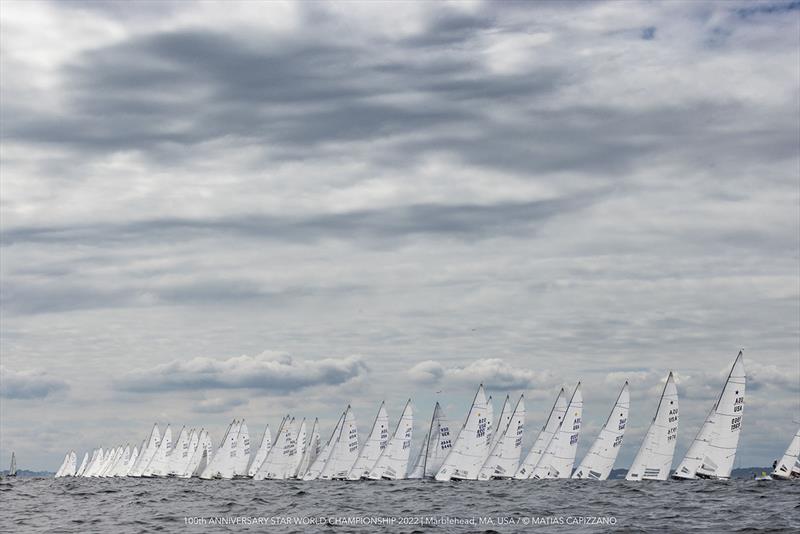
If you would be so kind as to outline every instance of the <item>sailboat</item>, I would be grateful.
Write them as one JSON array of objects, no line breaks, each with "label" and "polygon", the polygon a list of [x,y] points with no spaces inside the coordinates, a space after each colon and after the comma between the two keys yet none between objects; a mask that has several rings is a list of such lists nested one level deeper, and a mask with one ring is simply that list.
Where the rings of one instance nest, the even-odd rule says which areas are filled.
[{"label": "sailboat", "polygon": [[70,452],[66,453],[64,458],[60,466],[56,472],[54,476],[54,478],[58,478],[62,477],[67,465],[69,458],[69,453]]},{"label": "sailboat", "polygon": [[528,479],[535,468],[549,443],[556,432],[567,410],[567,400],[564,388],[562,387],[559,392],[547,419],[532,447],[514,476],[515,479]]},{"label": "sailboat", "polygon": [[667,480],[673,460],[679,421],[679,408],[677,387],[672,372],[670,372],[665,383],[656,412],[634,460],[626,475],[626,480],[632,481],[647,480]]},{"label": "sailboat", "polygon": [[674,480],[699,478],[727,480],[730,476],[735,459],[741,427],[744,405],[746,377],[743,361],[742,350],[736,358],[723,388],[682,462],[673,474]]},{"label": "sailboat", "polygon": [[259,448],[257,450],[248,470],[248,476],[253,477],[263,463],[269,452],[272,446],[272,439],[269,425],[267,424],[264,431]]},{"label": "sailboat", "polygon": [[346,479],[358,456],[359,450],[358,435],[355,417],[351,407],[348,405],[344,415],[343,422],[336,440],[332,445],[330,456],[327,461],[319,476],[320,479],[325,479],[342,480]]},{"label": "sailboat", "polygon": [[552,437],[545,450],[531,474],[531,478],[535,479],[556,478],[569,478],[572,472],[582,420],[582,409],[583,405],[581,389],[581,383],[578,382],[569,403],[564,417],[556,432]]},{"label": "sailboat", "polygon": [[15,453],[16,452],[12,451],[10,466],[9,471],[7,475],[9,477],[16,477],[17,475],[17,465],[16,460]]},{"label": "sailboat", "polygon": [[777,463],[770,476],[774,479],[786,480],[792,478],[800,478],[800,430],[799,428],[779,462]]},{"label": "sailboat", "polygon": [[424,478],[434,478],[450,451],[452,444],[450,429],[450,425],[439,403],[436,402],[431,420],[429,430],[424,439],[414,467],[408,477],[413,479]]},{"label": "sailboat", "polygon": [[207,466],[213,454],[213,443],[206,430],[201,428],[198,438],[197,443],[191,447],[191,451],[189,460],[183,472],[176,475],[181,478],[190,478],[194,476],[200,476]]},{"label": "sailboat", "polygon": [[167,472],[169,457],[172,451],[172,435],[171,426],[168,424],[157,449],[150,462],[144,469],[142,473],[142,477],[159,477],[166,476]]},{"label": "sailboat", "polygon": [[295,428],[295,419],[287,415],[282,421],[278,431],[274,446],[269,451],[264,461],[253,477],[254,480],[275,479],[286,479],[290,474],[290,470],[296,453]]},{"label": "sailboat", "polygon": [[237,441],[239,422],[235,420],[230,423],[226,432],[215,454],[207,460],[207,464],[204,469],[199,475],[201,479],[213,479],[218,478],[225,479],[229,479],[233,478],[235,468]]},{"label": "sailboat", "polygon": [[334,441],[341,431],[341,427],[343,423],[345,414],[342,413],[326,444],[319,453],[314,461],[310,465],[307,471],[303,475],[302,480],[308,481],[318,479],[329,459],[332,451]]},{"label": "sailboat", "polygon": [[604,425],[595,441],[571,478],[581,479],[606,480],[612,470],[622,443],[628,419],[630,402],[629,385],[626,381]]},{"label": "sailboat", "polygon": [[487,456],[488,407],[483,384],[480,384],[472,403],[466,419],[447,456],[435,476],[437,481],[447,481],[453,479],[477,479],[479,471]]},{"label": "sailboat", "polygon": [[[164,470],[164,476],[175,476],[179,470],[182,471],[185,463],[188,458],[188,452],[190,433],[184,425],[180,431],[170,453],[167,458]],[[195,432],[192,428],[191,432]]]},{"label": "sailboat", "polygon": [[384,401],[380,405],[372,426],[370,433],[347,477],[350,480],[358,480],[362,478],[367,478],[387,445],[389,441],[389,435],[388,414],[386,410]]},{"label": "sailboat", "polygon": [[139,450],[139,455],[129,471],[127,476],[136,477],[141,477],[144,470],[149,464],[156,452],[161,442],[161,436],[157,423],[155,423],[148,438],[145,443]]},{"label": "sailboat", "polygon": [[320,451],[320,436],[318,419],[315,418],[307,445],[306,445],[305,450],[295,476],[298,480],[303,478],[310,467],[315,461]]},{"label": "sailboat", "polygon": [[497,428],[493,447],[478,476],[478,480],[501,479],[512,478],[517,471],[520,459],[524,428],[525,412],[524,397],[522,394],[512,411],[509,396],[507,396],[501,416],[500,424]]},{"label": "sailboat", "polygon": [[383,479],[396,480],[405,479],[407,475],[413,428],[413,413],[410,399],[408,399],[391,439],[383,450],[368,476],[369,479],[378,480]]}]

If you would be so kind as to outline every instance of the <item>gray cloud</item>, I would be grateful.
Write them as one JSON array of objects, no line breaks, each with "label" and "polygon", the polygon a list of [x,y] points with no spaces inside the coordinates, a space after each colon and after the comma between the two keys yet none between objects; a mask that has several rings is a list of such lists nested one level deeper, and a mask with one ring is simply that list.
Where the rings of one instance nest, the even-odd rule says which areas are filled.
[{"label": "gray cloud", "polygon": [[195,413],[208,414],[216,414],[227,413],[234,409],[247,404],[247,400],[236,398],[226,398],[215,397],[211,398],[205,399],[193,404],[192,409]]},{"label": "gray cloud", "polygon": [[1,377],[0,382],[0,397],[19,400],[42,399],[52,395],[67,392],[70,388],[67,382],[42,371],[32,370],[17,371],[3,366],[0,370]]},{"label": "gray cloud", "polygon": [[197,358],[185,361],[175,361],[152,368],[131,371],[115,382],[115,387],[121,391],[145,393],[203,389],[257,389],[272,395],[320,385],[340,385],[360,377],[367,372],[367,366],[361,358],[352,356],[339,359],[329,358],[310,361],[297,361],[287,355],[266,352],[256,356],[243,356],[220,360]]}]

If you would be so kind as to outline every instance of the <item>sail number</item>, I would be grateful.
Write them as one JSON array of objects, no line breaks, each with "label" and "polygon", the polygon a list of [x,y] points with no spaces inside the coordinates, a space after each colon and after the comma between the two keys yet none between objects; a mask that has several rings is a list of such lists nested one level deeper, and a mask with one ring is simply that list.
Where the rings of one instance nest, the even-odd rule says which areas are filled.
[{"label": "sail number", "polygon": [[734,417],[731,421],[731,431],[737,430],[740,428],[741,424],[741,416],[737,416],[739,417]]},{"label": "sail number", "polygon": [[743,410],[744,396],[740,396],[742,397],[737,397],[734,402],[734,406],[733,411],[736,412],[740,412]]},{"label": "sail number", "polygon": [[573,424],[573,430],[579,430],[581,425],[581,418],[575,418]]},{"label": "sail number", "polygon": [[674,408],[670,410],[668,415],[669,415],[668,421],[669,423],[673,423],[678,421],[678,408]]},{"label": "sail number", "polygon": [[677,426],[675,427],[669,428],[667,432],[667,442],[671,441],[676,440],[677,436]]},{"label": "sail number", "polygon": [[486,435],[487,419],[485,418],[481,418],[478,422],[478,426],[477,430],[476,437],[482,437]]},{"label": "sail number", "polygon": [[627,418],[624,418],[619,420],[619,424],[618,429],[620,430],[624,430],[626,426]]}]

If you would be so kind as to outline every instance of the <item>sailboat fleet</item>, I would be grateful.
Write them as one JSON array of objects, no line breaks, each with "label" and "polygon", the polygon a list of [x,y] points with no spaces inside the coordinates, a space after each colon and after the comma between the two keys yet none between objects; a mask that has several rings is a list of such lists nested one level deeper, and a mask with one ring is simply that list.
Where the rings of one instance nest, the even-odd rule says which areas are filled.
[{"label": "sailboat fleet", "polygon": [[[480,384],[461,428],[456,428],[437,401],[418,454],[412,459],[413,409],[409,398],[393,430],[385,403],[381,403],[364,442],[360,442],[355,415],[348,405],[326,442],[322,443],[318,420],[312,422],[285,415],[274,436],[267,426],[253,455],[246,421],[232,420],[216,449],[206,430],[181,428],[175,441],[170,424],[162,432],[155,423],[148,438],[138,446],[128,444],[84,454],[79,464],[74,450],[67,453],[55,477],[167,477],[213,479],[375,480],[428,479],[438,480],[549,479],[567,478],[607,480],[614,466],[625,435],[630,407],[629,383],[625,381],[606,420],[584,458],[575,466],[577,447],[582,425],[583,398],[580,381],[569,394],[562,387],[529,452],[522,454],[526,410],[523,395],[515,401],[506,396],[499,417],[494,416],[491,398]],[[671,475],[673,479],[728,479],[731,475],[742,423],[746,376],[740,351],[720,393],[679,466]],[[678,393],[674,377],[670,372],[665,382],[656,412],[625,478],[630,481],[665,480],[670,477],[679,423]],[[800,478],[800,429],[781,460],[774,468],[772,479]]]}]

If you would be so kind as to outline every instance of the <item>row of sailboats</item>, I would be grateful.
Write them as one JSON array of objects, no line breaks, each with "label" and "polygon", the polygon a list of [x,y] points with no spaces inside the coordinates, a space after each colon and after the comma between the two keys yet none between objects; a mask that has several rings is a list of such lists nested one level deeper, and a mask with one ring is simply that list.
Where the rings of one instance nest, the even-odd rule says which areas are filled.
[{"label": "row of sailboats", "polygon": [[[410,459],[414,413],[409,399],[392,433],[385,404],[381,404],[365,441],[360,443],[354,412],[349,405],[341,415],[327,442],[323,446],[317,419],[311,424],[287,415],[282,420],[274,439],[268,425],[251,460],[248,428],[244,421],[233,420],[215,452],[207,431],[182,428],[173,446],[170,426],[161,436],[157,424],[140,447],[120,446],[104,453],[102,448],[85,455],[79,467],[75,453],[70,450],[56,476],[110,477],[108,476],[230,478],[326,480],[434,479],[439,480],[542,479],[568,478],[602,480],[609,478],[625,435],[630,405],[629,383],[625,382],[604,424],[588,452],[573,471],[582,423],[583,400],[580,382],[569,395],[561,388],[546,420],[526,457],[521,454],[526,413],[523,395],[514,403],[507,395],[498,419],[494,417],[491,397],[487,398],[482,384],[478,389],[460,431],[454,432],[438,401],[415,462]],[[729,478],[738,443],[744,403],[745,373],[740,351],[723,388],[673,478]],[[625,479],[633,481],[668,479],[677,439],[679,414],[677,385],[671,372],[666,379],[657,410]],[[798,466],[796,449],[800,449],[798,435],[777,470],[790,472]]]}]

